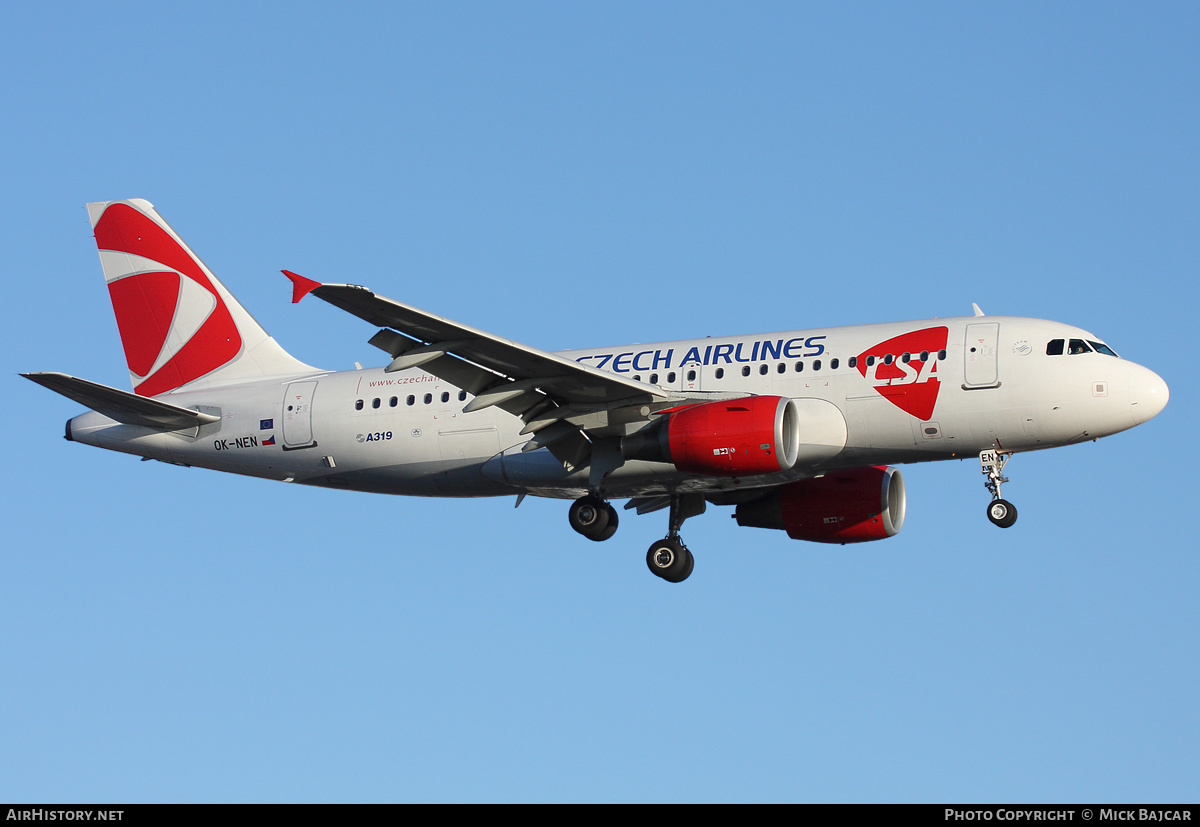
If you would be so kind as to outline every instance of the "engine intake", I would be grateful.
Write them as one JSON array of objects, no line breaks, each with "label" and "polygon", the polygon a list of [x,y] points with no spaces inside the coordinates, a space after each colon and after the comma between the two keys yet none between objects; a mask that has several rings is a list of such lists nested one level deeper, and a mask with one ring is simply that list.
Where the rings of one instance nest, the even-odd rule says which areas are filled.
[{"label": "engine intake", "polygon": [[901,530],[906,512],[905,486],[899,470],[891,467],[867,467],[830,472],[821,477],[794,482],[781,486],[764,497],[739,505],[735,513],[738,525],[786,530],[791,539],[830,543],[850,543],[877,540],[893,536]]},{"label": "engine intake", "polygon": [[799,413],[793,400],[775,396],[758,396],[689,406],[667,414],[649,428],[623,438],[621,446],[624,458],[670,463],[683,472],[719,476],[738,477],[779,473],[793,468],[799,455],[800,441]]}]

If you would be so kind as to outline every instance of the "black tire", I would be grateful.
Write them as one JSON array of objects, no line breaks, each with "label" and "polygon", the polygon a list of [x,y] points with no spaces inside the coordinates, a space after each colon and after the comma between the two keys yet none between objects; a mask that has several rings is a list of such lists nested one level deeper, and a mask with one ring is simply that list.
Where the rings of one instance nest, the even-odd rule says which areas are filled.
[{"label": "black tire", "polygon": [[694,569],[694,558],[690,551],[685,548],[686,559],[684,568],[676,580],[671,582],[681,582],[687,579]]},{"label": "black tire", "polygon": [[680,582],[690,574],[694,564],[690,553],[677,539],[665,538],[649,546],[647,554],[647,566],[653,574],[669,582]]},{"label": "black tire", "polygon": [[619,523],[619,516],[617,511],[610,503],[605,503],[605,508],[608,514],[608,519],[606,527],[602,532],[595,536],[589,536],[589,539],[596,541],[604,541],[609,539],[616,533]]},{"label": "black tire", "polygon": [[588,495],[577,499],[571,506],[568,514],[570,525],[575,531],[588,538],[594,540],[606,539],[605,532],[608,526],[611,506],[594,496]]},{"label": "black tire", "polygon": [[1005,500],[1001,499],[996,499],[989,504],[987,510],[987,515],[989,520],[999,527],[1004,528],[1010,527],[1017,521],[1017,510],[1012,504]]}]

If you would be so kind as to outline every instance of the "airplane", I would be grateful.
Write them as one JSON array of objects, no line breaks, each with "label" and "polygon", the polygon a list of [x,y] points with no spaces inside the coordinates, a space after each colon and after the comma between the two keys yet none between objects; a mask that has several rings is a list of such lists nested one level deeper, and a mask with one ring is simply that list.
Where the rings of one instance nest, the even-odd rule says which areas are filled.
[{"label": "airplane", "polygon": [[713,506],[732,506],[738,525],[783,530],[792,539],[843,544],[885,539],[902,530],[908,501],[898,464],[979,457],[991,523],[1006,529],[1017,520],[1016,508],[1002,496],[1005,466],[1014,454],[1093,440],[1148,422],[1168,404],[1169,388],[1153,371],[1123,359],[1098,337],[1077,327],[1047,320],[985,315],[976,304],[972,316],[547,352],[402,304],[357,285],[319,282],[286,270],[295,303],[310,294],[379,328],[368,342],[387,353],[386,366],[337,372],[314,368],[292,357],[257,323],[147,200],[89,203],[88,211],[133,384],[133,393],[53,371],[21,375],[90,409],[66,422],[65,439],[152,459],[292,483],[385,494],[450,497],[535,496],[574,500],[567,511],[571,528],[590,541],[607,541],[618,529],[617,499],[640,515],[666,509],[668,533],[646,551],[647,568],[666,582],[683,582],[693,571],[695,558],[679,536],[683,522]]}]

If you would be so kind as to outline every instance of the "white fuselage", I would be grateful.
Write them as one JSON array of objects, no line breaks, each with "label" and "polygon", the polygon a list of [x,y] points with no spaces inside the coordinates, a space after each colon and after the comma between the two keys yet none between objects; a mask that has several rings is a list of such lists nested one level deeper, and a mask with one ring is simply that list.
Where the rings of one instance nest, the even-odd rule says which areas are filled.
[{"label": "white fuselage", "polygon": [[[1148,368],[1099,352],[1047,355],[1048,341],[1098,340],[1083,330],[1054,322],[1021,317],[964,317],[571,351],[558,354],[580,363],[680,392],[771,395],[811,401],[814,434],[843,432],[802,457],[791,471],[750,480],[687,475],[664,463],[628,461],[605,478],[606,496],[620,498],[689,490],[707,492],[763,486],[818,475],[826,469],[971,457],[988,448],[1020,451],[1059,446],[1116,433],[1152,418],[1166,402],[1166,384]],[[470,395],[417,368],[391,373],[378,369],[320,373],[167,394],[163,401],[220,416],[220,421],[185,432],[163,432],[119,423],[92,411],[70,420],[67,435],[76,441],[165,461],[285,481],[383,493],[437,496],[486,496],[524,493],[567,498],[587,493],[588,470],[569,471],[545,448],[523,453],[522,420],[494,406],[464,414]]]}]

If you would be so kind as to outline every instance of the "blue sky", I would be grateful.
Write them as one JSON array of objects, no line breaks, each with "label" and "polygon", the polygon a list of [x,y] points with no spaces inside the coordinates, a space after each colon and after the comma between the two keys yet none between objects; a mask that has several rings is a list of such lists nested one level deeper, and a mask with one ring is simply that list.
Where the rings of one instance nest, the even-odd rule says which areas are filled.
[{"label": "blue sky", "polygon": [[[1191,346],[1200,247],[1197,162],[1200,13],[1194,4],[289,4],[26,4],[8,8],[0,58],[3,222],[10,291],[0,350],[10,463],[2,506],[8,539],[0,559],[0,800],[96,801],[755,800],[820,801],[1195,801],[1200,790],[1200,572],[1193,524],[1196,365]],[[664,515],[626,516],[614,540],[594,545],[570,531],[563,501],[407,499],[314,490],[167,466],[64,442],[61,427],[80,408],[15,375],[53,369],[126,388],[126,370],[83,204],[124,197],[149,198],[284,347],[327,369],[382,363],[365,324],[318,301],[292,306],[282,267],[322,280],[364,283],[383,294],[545,349],[967,314],[974,300],[989,313],[1049,318],[1085,327],[1169,382],[1172,402],[1152,423],[1096,443],[1016,457],[1005,492],[1022,514],[1008,532],[987,523],[982,478],[974,461],[905,467],[910,512],[900,536],[864,547],[824,547],[737,525],[717,508],[684,526],[697,571],[681,588],[649,576],[643,550],[664,533]]]}]

